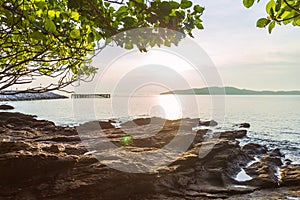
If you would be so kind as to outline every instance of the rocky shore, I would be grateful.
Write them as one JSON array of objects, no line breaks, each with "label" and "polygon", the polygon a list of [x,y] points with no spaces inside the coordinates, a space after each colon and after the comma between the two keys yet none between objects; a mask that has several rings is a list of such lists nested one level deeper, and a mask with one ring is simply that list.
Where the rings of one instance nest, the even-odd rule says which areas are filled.
[{"label": "rocky shore", "polygon": [[[57,126],[52,122],[44,120],[37,120],[34,116],[17,113],[0,112],[0,199],[6,200],[15,199],[211,199],[215,198],[226,199],[300,199],[300,166],[285,159],[279,148],[269,149],[259,144],[251,143],[241,146],[237,139],[246,137],[248,124],[242,124],[234,130],[224,131],[211,131],[212,125],[216,125],[216,121],[204,122],[197,122],[201,129],[194,128],[195,119],[185,119],[173,121],[157,118],[132,120],[116,127],[114,121],[102,122],[90,122],[77,127],[63,127]],[[120,171],[108,166],[123,166],[137,170],[147,169],[148,165],[154,165],[161,162],[160,158],[153,157],[141,164],[140,159],[154,151],[165,148],[171,141],[184,141],[191,136],[193,138],[184,153],[170,165],[161,167],[148,173],[131,173]],[[125,160],[120,160],[116,153],[122,151],[128,152]],[[89,129],[95,125],[101,127],[101,134]],[[90,133],[79,137],[78,131]],[[83,143],[87,141],[93,145],[88,148]],[[147,138],[142,136],[149,133],[156,133]],[[139,137],[132,136],[127,133],[136,133]]]},{"label": "rocky shore", "polygon": [[56,99],[65,99],[69,97],[67,97],[62,95],[56,94],[52,92],[36,93],[18,93],[18,91],[11,90],[13,91],[0,91],[0,101],[22,101],[33,100],[37,100]]}]

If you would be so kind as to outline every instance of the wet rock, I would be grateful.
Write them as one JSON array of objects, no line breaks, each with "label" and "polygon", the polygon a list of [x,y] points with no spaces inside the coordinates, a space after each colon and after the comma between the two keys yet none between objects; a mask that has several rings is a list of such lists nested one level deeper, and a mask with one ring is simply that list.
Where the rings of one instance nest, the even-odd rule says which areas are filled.
[{"label": "wet rock", "polygon": [[[246,131],[242,130],[213,133],[209,129],[196,131],[192,128],[198,125],[199,119],[166,120],[159,118],[136,119],[123,124],[121,129],[115,127],[109,122],[90,122],[75,128],[57,126],[53,123],[45,120],[38,120],[33,116],[16,113],[0,113],[0,199],[115,199],[190,199],[229,198],[233,195],[242,195],[246,193],[251,193],[259,189],[278,187],[279,180],[276,174],[281,166],[280,154],[273,152],[267,152],[266,147],[251,143],[241,148],[236,138],[241,138],[246,135]],[[152,163],[156,164],[174,153],[176,147],[188,144],[185,152],[177,156],[175,161],[149,173],[128,173],[111,168],[104,164],[124,164],[135,169],[141,169]],[[282,185],[290,186],[299,182],[299,167],[291,165],[282,169]],[[240,182],[232,178],[239,172],[242,167],[252,180]],[[146,160],[143,156],[158,151],[164,149],[160,156],[154,156]],[[260,160],[247,167],[247,165],[255,156],[259,156]],[[121,142],[126,136],[130,136],[130,143]],[[90,144],[89,148],[85,147],[86,141]],[[125,154],[120,155],[121,150],[125,150]],[[167,146],[173,141],[173,146]],[[126,154],[134,155],[128,158]],[[83,133],[79,136],[76,131]],[[98,131],[101,126],[101,135]],[[142,159],[143,163],[139,163]]]},{"label": "wet rock", "polygon": [[43,150],[48,152],[55,153],[60,153],[65,151],[65,146],[61,144],[52,144],[52,145],[48,147],[44,147]]},{"label": "wet rock", "polygon": [[279,183],[283,186],[300,186],[300,165],[295,164],[286,167],[282,169],[281,170],[281,183]]},{"label": "wet rock", "polygon": [[282,165],[283,165],[282,161],[280,157],[276,156],[275,156],[266,155],[262,157],[261,160],[261,161],[269,164],[270,165],[278,166],[278,167]]},{"label": "wet rock", "polygon": [[284,162],[285,165],[287,166],[291,164],[292,162],[293,161],[289,159],[285,159]]},{"label": "wet rock", "polygon": [[245,144],[242,148],[242,150],[248,154],[253,156],[258,155],[266,154],[268,150],[265,146],[259,144],[251,143],[247,143],[249,144]]},{"label": "wet rock", "polygon": [[275,148],[271,150],[271,152],[267,153],[271,156],[284,157],[284,155],[280,150],[279,148]]},{"label": "wet rock", "polygon": [[32,147],[29,143],[21,141],[1,141],[0,144],[0,154],[5,154],[10,152],[14,152],[22,150],[27,150],[25,151],[32,149]]},{"label": "wet rock", "polygon": [[245,130],[238,130],[234,131],[230,131],[220,132],[216,132],[215,135],[219,134],[219,137],[222,138],[232,139],[241,138],[245,137],[247,135],[247,131]]},{"label": "wet rock", "polygon": [[241,128],[250,128],[250,124],[248,123],[243,123],[239,124],[233,125],[238,127]]},{"label": "wet rock", "polygon": [[279,181],[277,175],[277,166],[272,162],[273,163],[269,163],[266,159],[262,159],[262,160],[251,165],[250,167],[246,168],[245,169],[246,173],[250,176],[252,177],[252,179],[244,182],[244,184],[247,184],[253,186],[257,186],[261,188],[274,188],[278,187],[279,183]]},{"label": "wet rock", "polygon": [[197,125],[202,126],[209,126],[214,127],[212,126],[217,126],[218,124],[215,120],[211,120],[209,121],[199,121],[199,124]]},{"label": "wet rock", "polygon": [[0,157],[0,184],[5,184],[14,185],[22,183],[28,182],[32,184],[36,181],[44,181],[51,177],[64,173],[74,165],[76,161],[75,157],[65,156],[59,156],[43,154],[33,154],[29,152],[21,152],[17,153],[14,153],[2,155]]},{"label": "wet rock", "polygon": [[0,110],[12,110],[15,108],[13,106],[4,104],[2,105],[0,105]]}]

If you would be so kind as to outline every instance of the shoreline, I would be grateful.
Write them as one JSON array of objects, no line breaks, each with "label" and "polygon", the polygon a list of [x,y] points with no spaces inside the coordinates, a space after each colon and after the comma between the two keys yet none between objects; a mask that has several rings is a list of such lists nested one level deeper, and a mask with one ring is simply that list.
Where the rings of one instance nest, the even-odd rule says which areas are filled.
[{"label": "shoreline", "polygon": [[[0,112],[0,197],[4,199],[19,199],[27,195],[37,198],[51,199],[55,198],[112,199],[119,197],[126,199],[159,199],[163,198],[168,199],[184,198],[188,199],[201,198],[248,198],[252,195],[265,196],[270,189],[274,189],[274,197],[290,196],[300,198],[300,164],[282,163],[284,157],[279,149],[269,149],[262,145],[250,143],[241,147],[237,139],[245,137],[248,133],[246,128],[222,132],[213,140],[214,145],[207,155],[199,158],[199,148],[205,149],[212,141],[206,139],[212,121],[203,123],[203,129],[195,131],[191,130],[195,121],[188,119],[164,121],[160,118],[151,118],[137,119],[121,124],[122,129],[116,128],[109,122],[97,122],[101,127],[106,137],[99,138],[97,134],[87,134],[89,140],[96,141],[94,149],[86,149],[77,133],[76,128],[56,126],[53,122],[45,120],[38,120],[33,116],[20,113]],[[117,163],[121,160],[115,159],[118,151],[108,151],[102,148],[107,142],[111,142],[119,148],[124,148],[131,152],[139,152],[139,154],[162,148],[175,138],[179,125],[183,130],[184,134],[180,136],[179,142],[194,133],[194,138],[187,150],[174,162],[153,173],[127,173],[105,166],[113,161]],[[134,133],[148,133],[154,130],[156,134],[151,136],[134,139],[124,146],[122,139],[126,135],[126,131]],[[138,169],[142,166],[136,161],[140,158],[136,156],[127,158],[127,165],[133,169]],[[248,180],[236,178],[242,170],[249,176]],[[87,130],[93,122],[89,122],[81,126]],[[153,157],[154,165],[159,163],[159,158]],[[164,123],[162,128],[157,125]],[[97,160],[101,156],[101,163]],[[217,133],[212,133],[214,137]]]},{"label": "shoreline", "polygon": [[0,104],[1,102],[14,101],[25,101],[42,100],[60,99],[66,99],[69,97],[61,95],[52,92],[36,93],[25,93],[13,94],[9,94],[9,92],[16,92],[14,91],[8,91],[8,94],[0,94]]}]

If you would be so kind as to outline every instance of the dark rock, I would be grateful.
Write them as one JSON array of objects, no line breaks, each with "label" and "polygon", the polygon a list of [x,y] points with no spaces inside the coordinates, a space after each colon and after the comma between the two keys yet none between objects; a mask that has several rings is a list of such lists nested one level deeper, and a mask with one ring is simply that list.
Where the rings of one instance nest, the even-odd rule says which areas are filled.
[{"label": "dark rock", "polygon": [[289,159],[285,159],[284,162],[285,165],[290,165],[292,162],[293,161]]},{"label": "dark rock", "polygon": [[80,128],[85,130],[90,131],[105,129],[111,129],[116,127],[114,126],[109,122],[102,121],[98,122],[99,121],[94,121],[92,122],[87,122],[81,125]]},{"label": "dark rock", "polygon": [[10,105],[2,104],[4,105],[0,105],[0,110],[10,110],[14,109],[14,107]]},{"label": "dark rock", "polygon": [[277,175],[278,169],[282,164],[281,159],[278,157],[272,157],[268,155],[266,155],[262,157],[260,161],[253,163],[252,165],[245,169],[245,170],[249,176],[250,175],[253,179],[249,181],[246,181],[246,183],[251,185],[254,186],[258,186],[262,188],[275,187],[273,188],[278,187],[279,183],[280,180],[279,180]]},{"label": "dark rock", "polygon": [[212,126],[217,126],[218,124],[215,120],[211,120],[209,121],[199,121],[199,124],[197,125],[202,126],[209,126],[214,127]]},{"label": "dark rock", "polygon": [[69,168],[70,170],[77,160],[73,157],[67,156],[58,156],[42,154],[33,154],[24,152],[26,153],[15,153],[7,155],[0,155],[0,184],[5,184],[14,185],[27,182],[32,184],[36,181],[44,181],[51,177],[56,175],[65,173]]},{"label": "dark rock", "polygon": [[276,156],[275,156],[266,155],[262,157],[261,160],[262,161],[269,164],[270,165],[279,166],[283,165],[282,161],[280,157]]},{"label": "dark rock", "polygon": [[241,128],[250,128],[250,124],[248,123],[243,123],[239,124],[233,125],[238,127]]},{"label": "dark rock", "polygon": [[[0,113],[0,199],[119,199],[190,199],[229,198],[233,195],[240,195],[264,188],[277,188],[279,181],[276,175],[278,167],[282,164],[278,153],[267,153],[267,149],[263,146],[251,143],[241,148],[237,139],[246,136],[246,130],[213,133],[211,140],[207,134],[210,130],[202,130],[194,131],[193,127],[197,126],[199,119],[166,120],[159,118],[137,119],[123,124],[121,129],[115,127],[109,122],[89,122],[75,128],[57,126],[53,123],[45,120],[38,120],[33,116],[16,113]],[[186,151],[178,156],[175,161],[170,164],[150,173],[128,173],[111,168],[104,164],[111,163],[120,164],[136,169],[145,169],[149,163],[156,163],[173,155],[177,146],[184,145],[185,141],[190,145]],[[290,167],[281,169],[283,175],[282,184],[288,186],[299,182],[299,167]],[[240,183],[233,178],[242,167],[254,179]],[[164,147],[164,151],[160,157],[154,157],[146,160],[143,156],[162,149]],[[247,165],[257,155],[262,159],[248,167]],[[127,144],[122,143],[122,138],[129,135],[132,141]],[[120,150],[126,151],[133,157],[119,156]],[[88,141],[92,145],[88,147],[82,145]],[[79,137],[77,131],[84,132]],[[174,146],[168,146],[172,141]],[[99,135],[99,128],[103,131]]]},{"label": "dark rock", "polygon": [[271,156],[285,157],[284,156],[284,155],[280,150],[279,148],[274,148],[274,150],[273,148],[269,154]]},{"label": "dark rock", "polygon": [[294,165],[291,165],[281,169],[281,183],[279,183],[283,186],[300,186],[300,165],[292,164]]},{"label": "dark rock", "polygon": [[231,139],[242,138],[246,136],[247,135],[247,131],[245,130],[237,130],[233,131],[229,131],[221,132],[216,132],[215,135],[219,135],[219,138],[224,138]]},{"label": "dark rock", "polygon": [[249,144],[245,144],[242,148],[242,150],[248,154],[253,156],[258,155],[266,154],[268,150],[265,146],[259,144],[251,143],[247,143]]},{"label": "dark rock", "polygon": [[29,143],[21,141],[1,141],[0,144],[0,154],[5,154],[10,152],[14,152],[22,150],[28,150],[32,149],[31,145]]}]

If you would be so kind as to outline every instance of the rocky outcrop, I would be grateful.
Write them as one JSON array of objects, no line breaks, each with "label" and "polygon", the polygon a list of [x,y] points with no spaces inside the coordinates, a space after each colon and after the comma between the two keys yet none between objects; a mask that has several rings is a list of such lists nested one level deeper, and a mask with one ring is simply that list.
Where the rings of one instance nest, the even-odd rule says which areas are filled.
[{"label": "rocky outcrop", "polygon": [[[242,147],[236,139],[246,136],[246,131],[242,130],[214,132],[208,129],[198,130],[194,128],[199,123],[198,119],[165,120],[158,118],[138,119],[121,124],[122,128],[115,128],[112,121],[104,122],[90,122],[75,128],[71,127],[60,127],[51,122],[44,120],[38,120],[33,116],[16,113],[1,113],[0,114],[0,199],[187,199],[228,198],[245,199],[249,193],[263,196],[259,191],[264,188],[278,188],[282,190],[281,186],[295,186],[299,181],[300,171],[298,165],[288,165],[282,167],[280,151],[251,143]],[[160,165],[164,160],[172,157],[183,145],[187,145],[183,152],[167,165]],[[238,173],[242,170],[251,178],[247,180],[238,180]],[[147,173],[129,173],[130,168],[137,171],[152,169]],[[125,167],[123,171],[116,170],[120,166]],[[89,146],[83,145],[89,142]]]},{"label": "rocky outcrop", "polygon": [[0,105],[0,110],[12,110],[15,108],[13,106],[4,104],[2,105]]},{"label": "rocky outcrop", "polygon": [[250,128],[250,124],[248,123],[242,123],[234,125],[235,126],[241,128]]},{"label": "rocky outcrop", "polygon": [[199,121],[199,124],[197,125],[202,126],[213,126],[211,127],[216,126],[219,124],[214,120],[210,120],[208,121]]}]

